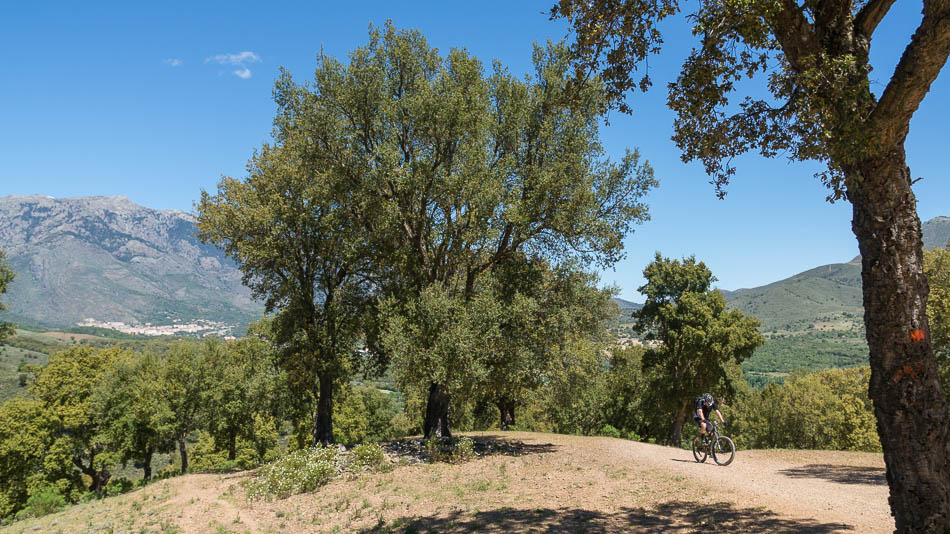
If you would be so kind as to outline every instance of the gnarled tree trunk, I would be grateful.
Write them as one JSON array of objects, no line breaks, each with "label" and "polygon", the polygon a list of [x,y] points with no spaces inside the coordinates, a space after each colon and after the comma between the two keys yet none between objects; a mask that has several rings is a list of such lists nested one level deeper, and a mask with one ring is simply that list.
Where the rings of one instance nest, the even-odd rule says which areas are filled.
[{"label": "gnarled tree trunk", "polygon": [[891,506],[899,533],[923,533],[950,532],[950,429],[947,403],[938,379],[926,312],[928,286],[923,270],[921,228],[903,147],[847,171],[857,185],[849,188],[848,195],[853,207],[852,225],[862,256],[863,299],[871,368],[869,395],[873,402],[886,463]]},{"label": "gnarled tree trunk", "polygon": [[186,474],[188,467],[188,460],[186,446],[186,434],[180,434],[177,438],[178,443],[181,462],[181,474]]},{"label": "gnarled tree trunk", "polygon": [[334,442],[332,423],[332,392],[333,380],[329,373],[324,373],[320,378],[320,387],[317,410],[315,416],[313,437],[314,435],[314,445],[320,444],[326,447]]},{"label": "gnarled tree trunk", "polygon": [[451,397],[440,384],[431,383],[428,396],[426,414],[423,429],[425,439],[432,437],[451,437],[450,424],[450,401]]}]

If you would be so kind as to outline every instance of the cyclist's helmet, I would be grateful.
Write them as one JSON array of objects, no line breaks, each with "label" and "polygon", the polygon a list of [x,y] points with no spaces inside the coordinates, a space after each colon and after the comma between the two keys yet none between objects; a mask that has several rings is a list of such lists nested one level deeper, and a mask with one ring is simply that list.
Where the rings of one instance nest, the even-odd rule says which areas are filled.
[{"label": "cyclist's helmet", "polygon": [[703,400],[706,405],[712,405],[714,402],[713,396],[709,393],[705,393],[703,396]]}]

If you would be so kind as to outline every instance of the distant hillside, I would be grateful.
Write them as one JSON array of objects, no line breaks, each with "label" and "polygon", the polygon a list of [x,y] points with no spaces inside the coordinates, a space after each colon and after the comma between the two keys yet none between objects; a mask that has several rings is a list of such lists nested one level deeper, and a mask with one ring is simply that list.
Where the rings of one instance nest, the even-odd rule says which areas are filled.
[{"label": "distant hillside", "polygon": [[786,279],[763,286],[731,292],[725,292],[729,305],[739,309],[745,314],[755,315],[761,322],[763,331],[790,331],[806,329],[817,321],[844,318],[862,321],[863,311],[860,262],[850,262],[822,266],[798,274]]},{"label": "distant hillside", "polygon": [[[723,292],[730,306],[757,317],[761,322],[761,330],[768,340],[743,366],[751,382],[756,383],[782,376],[795,369],[817,370],[823,368],[866,364],[868,351],[864,331],[860,256],[847,263],[824,265],[767,285],[754,288]],[[950,217],[938,217],[925,222],[922,226],[924,248],[945,247],[950,237]]]},{"label": "distant hillside", "polygon": [[638,303],[629,301],[619,298],[614,297],[613,301],[618,304],[619,308],[622,310],[627,310],[631,311],[640,309],[642,307],[642,303]]},{"label": "distant hillside", "polygon": [[3,299],[9,309],[0,317],[26,325],[52,327],[69,327],[89,318],[104,322],[167,324],[203,320],[242,325],[259,316],[263,307],[252,300],[236,266],[215,247],[202,244],[195,237],[194,217],[178,210],[160,211],[136,205],[125,197],[89,197],[62,199],[40,196],[10,196],[0,198],[0,248],[6,252],[7,260],[17,275]]},{"label": "distant hillside", "polygon": [[937,217],[923,223],[922,228],[924,249],[928,250],[935,247],[946,248],[950,239],[950,217]]}]

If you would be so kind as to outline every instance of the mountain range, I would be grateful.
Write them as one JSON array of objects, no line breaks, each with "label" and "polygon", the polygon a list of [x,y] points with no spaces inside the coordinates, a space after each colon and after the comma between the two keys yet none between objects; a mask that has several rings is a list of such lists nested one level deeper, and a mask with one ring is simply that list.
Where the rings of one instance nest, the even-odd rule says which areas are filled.
[{"label": "mountain range", "polygon": [[241,274],[234,263],[215,247],[201,243],[195,236],[195,217],[180,210],[157,210],[137,205],[125,197],[87,197],[58,199],[45,196],[7,196],[0,199],[0,246],[16,275],[3,299],[8,308],[0,318],[27,326],[70,327],[85,321],[89,324],[118,323],[129,325],[188,323],[202,321],[234,326],[243,325],[261,315],[264,306],[252,300],[250,292],[241,282]]}]

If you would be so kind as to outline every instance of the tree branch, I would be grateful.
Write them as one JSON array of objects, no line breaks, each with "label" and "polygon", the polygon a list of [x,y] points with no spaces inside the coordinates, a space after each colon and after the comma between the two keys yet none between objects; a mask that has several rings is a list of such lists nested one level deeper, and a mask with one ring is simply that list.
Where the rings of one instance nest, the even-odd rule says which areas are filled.
[{"label": "tree branch", "polygon": [[801,8],[792,0],[782,0],[782,8],[769,22],[774,34],[781,45],[782,50],[793,69],[797,72],[804,70],[803,59],[816,54],[821,50],[815,34]]},{"label": "tree branch", "polygon": [[871,124],[880,126],[882,133],[882,146],[887,147],[903,141],[909,129],[909,123],[911,118],[945,64],[950,53],[950,0],[925,0],[923,20],[905,50],[891,78],[870,118]]},{"label": "tree branch", "polygon": [[869,39],[878,25],[896,0],[868,0],[855,17],[854,26],[855,32]]}]

